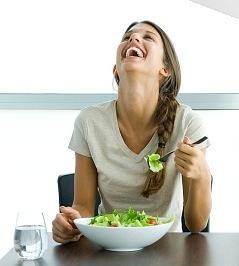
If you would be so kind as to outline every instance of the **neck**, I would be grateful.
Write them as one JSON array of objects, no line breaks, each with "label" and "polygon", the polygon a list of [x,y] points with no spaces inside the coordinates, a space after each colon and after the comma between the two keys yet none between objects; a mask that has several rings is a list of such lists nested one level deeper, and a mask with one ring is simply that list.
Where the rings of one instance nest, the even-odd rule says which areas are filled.
[{"label": "neck", "polygon": [[131,79],[123,79],[120,84],[117,105],[117,114],[119,123],[123,124],[127,129],[139,132],[143,132],[141,131],[156,129],[157,125],[156,125],[154,116],[158,101],[158,95],[159,91],[158,86],[158,82],[149,81],[145,80],[141,80],[138,78]]}]

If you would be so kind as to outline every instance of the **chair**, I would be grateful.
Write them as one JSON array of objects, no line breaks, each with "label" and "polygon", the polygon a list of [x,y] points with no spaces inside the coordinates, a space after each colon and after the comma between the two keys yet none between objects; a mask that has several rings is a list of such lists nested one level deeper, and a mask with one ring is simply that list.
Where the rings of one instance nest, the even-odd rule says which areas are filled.
[{"label": "chair", "polygon": [[[58,187],[59,205],[60,206],[72,206],[73,201],[74,197],[74,174],[65,174],[67,175],[62,175],[58,176],[58,181],[57,179]],[[101,201],[100,196],[98,190],[97,191],[96,196],[95,211],[95,215],[98,215],[98,206],[100,205]]]},{"label": "chair", "polygon": [[[74,195],[74,174],[65,174],[67,175],[62,175],[58,176],[58,180],[57,181],[58,185],[59,205],[60,206],[72,206]],[[98,215],[98,207],[101,201],[100,196],[98,191],[97,189],[95,208],[95,215]],[[186,226],[184,217],[184,213],[183,211],[181,219],[182,227],[183,232],[190,232],[188,228]],[[209,221],[207,225],[202,231],[203,232],[209,232]]]}]

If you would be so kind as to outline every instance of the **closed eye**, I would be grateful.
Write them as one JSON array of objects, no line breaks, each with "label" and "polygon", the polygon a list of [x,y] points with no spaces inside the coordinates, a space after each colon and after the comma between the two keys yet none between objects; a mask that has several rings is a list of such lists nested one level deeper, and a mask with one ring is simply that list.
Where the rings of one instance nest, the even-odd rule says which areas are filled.
[{"label": "closed eye", "polygon": [[130,36],[129,35],[125,35],[122,39],[122,42],[125,41],[129,40]]},{"label": "closed eye", "polygon": [[147,34],[145,36],[144,34],[144,39],[146,39],[154,41],[154,38],[151,36]]}]

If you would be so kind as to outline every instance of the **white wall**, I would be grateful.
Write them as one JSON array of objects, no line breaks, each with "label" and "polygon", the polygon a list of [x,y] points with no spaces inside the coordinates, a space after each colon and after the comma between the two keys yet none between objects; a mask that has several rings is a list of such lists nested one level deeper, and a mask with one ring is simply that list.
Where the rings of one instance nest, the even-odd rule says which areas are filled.
[{"label": "white wall", "polygon": [[238,154],[239,140],[238,136],[239,130],[238,119],[239,115],[239,111],[227,110],[229,111],[201,111],[199,112],[206,124],[208,129],[211,145],[208,149],[208,159],[213,177],[212,198],[213,202],[211,216],[210,231],[215,232],[239,232],[239,225],[238,221],[239,219],[238,204],[239,200],[238,195],[239,182],[238,173]]},{"label": "white wall", "polygon": [[115,61],[116,48],[126,27],[133,21],[137,20],[148,19],[155,21],[168,33],[176,47],[181,64],[183,77],[182,82],[182,92],[238,92],[239,77],[237,70],[239,39],[239,20],[187,0],[137,0],[107,1],[89,0],[85,1],[71,0],[44,0],[40,1],[24,0],[1,0],[0,5],[0,92],[88,92],[112,92],[112,68]]},{"label": "white wall", "polygon": [[12,241],[16,215],[19,210],[30,209],[34,209],[45,212],[48,230],[51,231],[51,221],[58,210],[57,175],[74,172],[74,153],[67,149],[68,144],[73,128],[74,120],[78,111],[17,111],[6,110],[0,112],[0,123],[1,127],[0,134],[0,181],[1,179],[0,192],[1,211],[0,218],[0,257],[13,246]]},{"label": "white wall", "polygon": [[[51,231],[51,222],[58,210],[57,175],[62,174],[69,173],[74,171],[74,153],[67,148],[70,137],[72,132],[74,120],[79,111],[14,111],[2,110],[0,113],[0,123],[1,127],[0,134],[0,160],[1,164],[0,171],[0,178],[1,182],[0,189],[1,214],[0,223],[0,257],[13,246],[13,233],[16,215],[18,211],[25,208],[38,210],[44,212],[46,217],[48,230]],[[237,148],[239,144],[238,134],[239,128],[234,126],[239,115],[239,111],[201,111],[200,113],[207,125],[210,139],[211,139],[211,146],[208,150],[208,158],[214,179],[213,186],[213,207],[211,215],[211,219],[210,230],[214,232],[239,232],[238,193],[239,182],[238,175],[238,163]]]}]

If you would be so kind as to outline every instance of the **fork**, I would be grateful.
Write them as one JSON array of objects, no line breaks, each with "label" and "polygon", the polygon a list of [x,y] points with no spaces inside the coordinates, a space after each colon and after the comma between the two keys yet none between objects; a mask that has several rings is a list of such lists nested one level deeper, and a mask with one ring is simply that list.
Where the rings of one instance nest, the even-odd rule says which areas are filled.
[{"label": "fork", "polygon": [[[171,154],[175,152],[177,150],[174,150],[170,152],[165,155],[161,158],[158,160],[161,162],[166,162]],[[193,145],[199,144],[203,142],[209,138],[205,136],[203,137],[191,144],[189,144],[190,146]]]}]

